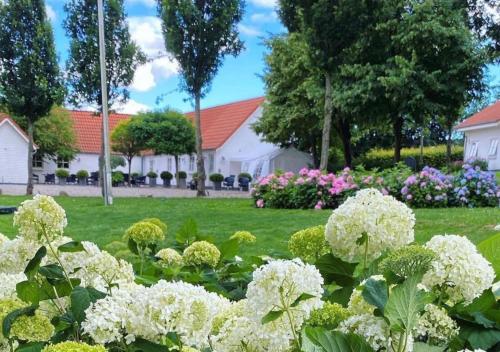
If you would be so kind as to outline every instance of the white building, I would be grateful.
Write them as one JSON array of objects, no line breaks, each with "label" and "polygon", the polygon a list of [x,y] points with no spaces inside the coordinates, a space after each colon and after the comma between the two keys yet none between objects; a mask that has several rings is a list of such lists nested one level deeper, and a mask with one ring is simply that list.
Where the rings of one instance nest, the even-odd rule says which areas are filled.
[{"label": "white building", "polygon": [[[275,145],[261,141],[260,137],[251,129],[251,125],[261,117],[264,98],[260,97],[204,109],[201,114],[203,149],[206,170],[207,174],[220,173],[226,177],[232,175],[236,176],[242,172],[249,172],[255,179],[278,169],[297,172],[301,168],[307,166],[313,162],[308,154],[292,149],[282,149]],[[40,181],[44,182],[44,175],[54,173],[57,168],[64,168],[69,170],[70,174],[75,174],[80,170],[86,170],[90,173],[98,170],[98,159],[101,146],[101,117],[85,111],[70,111],[77,138],[77,148],[79,152],[73,160],[41,160],[35,157],[34,166],[34,172],[40,176]],[[153,170],[159,175],[162,171],[176,172],[174,156],[145,154],[132,159],[132,171],[144,175]],[[179,170],[187,172],[189,181],[196,170],[196,160],[194,155],[185,155],[180,157],[179,164]],[[9,173],[16,173],[16,178],[2,180],[0,175],[0,182],[6,182],[25,183],[27,178],[25,161],[23,161],[24,169]],[[131,118],[133,116],[121,114],[110,114],[110,131],[122,120]],[[14,155],[16,160],[26,160],[26,156],[21,150],[27,150],[27,147],[18,146],[10,149],[9,154]],[[3,139],[0,134],[0,151],[3,147]],[[118,169],[124,172],[128,172],[128,167]],[[188,118],[193,118],[194,113],[187,113]],[[2,158],[0,153],[0,166]]]},{"label": "white building", "polygon": [[462,122],[456,127],[456,131],[463,132],[465,137],[464,152],[464,160],[468,160],[474,158],[479,158],[488,161],[488,170],[500,170],[499,144],[500,136],[500,100]]}]

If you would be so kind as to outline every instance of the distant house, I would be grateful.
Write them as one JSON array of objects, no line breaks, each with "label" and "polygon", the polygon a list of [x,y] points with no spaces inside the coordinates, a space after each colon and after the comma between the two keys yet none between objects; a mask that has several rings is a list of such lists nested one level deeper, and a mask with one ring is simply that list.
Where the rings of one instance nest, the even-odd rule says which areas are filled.
[{"label": "distant house", "polygon": [[[206,173],[220,173],[225,176],[236,175],[242,172],[248,172],[255,178],[268,174],[277,169],[296,172],[302,168],[312,163],[311,157],[307,154],[292,148],[282,149],[275,145],[261,141],[261,137],[251,129],[251,125],[262,116],[262,105],[265,99],[261,97],[204,109],[201,113],[203,149]],[[73,160],[42,160],[35,155],[34,162],[34,173],[38,174],[42,183],[46,174],[53,174],[58,167],[68,169],[72,175],[81,170],[86,170],[90,173],[98,170],[98,160],[101,147],[101,117],[91,112],[81,111],[69,111],[76,133],[76,147],[79,151]],[[163,171],[176,172],[174,157],[167,155],[153,155],[146,153],[132,159],[132,171],[144,175],[153,170],[159,175]],[[196,155],[182,155],[179,161],[179,170],[187,172],[189,181],[196,170]],[[134,117],[126,114],[110,114],[110,130],[114,129],[119,122]],[[25,162],[23,161],[24,169],[19,171],[24,173],[14,179],[6,179],[0,182],[14,182],[25,183],[27,178]],[[16,149],[11,149],[9,155],[17,155],[16,160],[26,160],[22,150],[27,150],[27,147],[17,146]],[[188,118],[194,118],[194,112],[186,114]],[[117,169],[123,172],[128,172],[128,167]],[[3,140],[0,136],[0,151],[3,147]]]},{"label": "distant house", "polygon": [[17,124],[17,123],[8,116],[4,114],[0,113],[0,183],[26,183],[28,176],[27,168],[28,152],[28,146],[29,140],[26,134]]},{"label": "distant house", "polygon": [[463,132],[465,137],[464,154],[464,160],[468,160],[474,158],[479,158],[488,161],[488,166],[489,170],[500,170],[499,144],[500,138],[500,100],[475,114],[458,125],[455,130],[459,132]]}]

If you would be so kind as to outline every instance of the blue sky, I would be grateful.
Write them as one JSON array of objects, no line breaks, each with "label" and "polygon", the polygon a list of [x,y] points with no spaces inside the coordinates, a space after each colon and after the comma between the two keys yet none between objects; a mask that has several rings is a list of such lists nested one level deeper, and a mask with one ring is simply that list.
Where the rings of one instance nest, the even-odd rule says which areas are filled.
[{"label": "blue sky", "polygon": [[[165,56],[164,42],[161,33],[161,24],[156,15],[156,0],[125,0],[129,26],[132,37],[149,57],[163,56],[139,68],[131,88],[131,98],[127,105],[119,108],[124,112],[134,113],[144,109],[153,109],[168,106],[185,112],[192,110],[192,106],[186,94],[180,91],[178,76],[176,72],[176,64]],[[211,90],[202,102],[202,107],[206,107],[264,95],[264,86],[261,78],[264,68],[264,57],[266,50],[263,44],[264,39],[273,34],[281,33],[285,31],[284,27],[280,24],[275,11],[276,0],[247,0],[245,15],[240,27],[241,38],[245,44],[245,50],[236,58],[228,57],[213,82]],[[62,25],[65,15],[63,8],[65,0],[47,0],[47,12],[53,24],[56,42],[56,46],[60,62],[63,67],[67,58],[68,42]],[[490,67],[491,83],[500,84],[500,67]]]},{"label": "blue sky", "polygon": [[[211,90],[202,102],[202,107],[212,106],[233,101],[260,96],[264,94],[263,80],[258,76],[263,73],[265,48],[262,41],[274,33],[282,33],[284,29],[277,18],[274,8],[275,0],[247,0],[245,15],[240,27],[241,38],[245,44],[245,50],[236,58],[228,57],[213,82]],[[164,57],[145,65],[138,70],[131,89],[131,100],[124,109],[128,112],[135,112],[142,108],[156,108],[168,106],[184,111],[192,111],[192,106],[186,94],[179,90],[179,82],[176,72],[176,64]],[[129,26],[132,37],[149,57],[158,57],[160,53],[165,53],[164,42],[161,33],[160,22],[156,15],[156,0],[125,0]],[[63,8],[65,0],[47,0],[47,12],[53,24],[56,42],[56,46],[61,66],[66,62],[68,48],[68,40],[62,25],[65,15]],[[163,98],[157,105],[158,97]]]}]

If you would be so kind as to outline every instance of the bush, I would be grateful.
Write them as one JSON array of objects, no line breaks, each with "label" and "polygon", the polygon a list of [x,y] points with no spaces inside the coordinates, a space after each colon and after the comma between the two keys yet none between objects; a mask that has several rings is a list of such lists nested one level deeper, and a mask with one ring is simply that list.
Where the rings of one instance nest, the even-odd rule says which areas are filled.
[{"label": "bush", "polygon": [[179,179],[186,179],[187,177],[187,173],[183,171],[179,171],[177,174]]},{"label": "bush", "polygon": [[[483,159],[477,158],[475,159],[470,159],[466,161],[466,164],[470,166],[475,169],[477,166],[480,170],[487,171],[488,169],[488,161]],[[464,166],[466,165],[461,165]]]},{"label": "bush", "polygon": [[224,180],[224,176],[222,174],[218,173],[214,173],[209,176],[210,181],[215,183],[220,182],[222,182]]},{"label": "bush", "polygon": [[476,166],[466,163],[463,167],[462,171],[455,177],[454,187],[455,204],[470,207],[479,207],[490,206],[494,207],[498,205],[500,200],[500,189],[497,184],[495,173],[481,170],[481,163],[476,163]]},{"label": "bush", "polygon": [[401,189],[401,193],[405,202],[410,205],[416,207],[444,207],[448,205],[453,188],[453,177],[451,176],[445,175],[435,168],[428,167],[426,166],[421,172],[414,175],[409,176],[404,183],[404,187]]},{"label": "bush", "polygon": [[156,172],[152,171],[151,171],[147,173],[147,177],[154,179],[156,179],[158,176]]},{"label": "bush", "polygon": [[252,182],[252,177],[249,173],[243,172],[242,174],[241,172],[238,176],[238,179],[243,178],[248,178],[250,182],[251,180]]},{"label": "bush", "polygon": [[113,185],[116,185],[121,183],[124,182],[124,174],[120,171],[115,171],[113,172],[112,173],[112,181]]},{"label": "bush", "polygon": [[55,171],[55,175],[59,178],[66,178],[70,176],[70,174],[68,170],[64,169],[58,169]]},{"label": "bush", "polygon": [[135,178],[140,177],[140,173],[137,172],[133,172],[131,175],[132,178]]},{"label": "bush", "polygon": [[88,171],[84,170],[79,170],[76,174],[77,178],[81,179],[85,179],[89,177],[89,175]]},{"label": "bush", "polygon": [[171,180],[173,177],[172,173],[171,173],[167,171],[164,171],[160,174],[160,178],[163,180]]},{"label": "bush", "polygon": [[[372,149],[356,161],[357,164],[362,164],[365,168],[370,169],[376,168],[383,169],[389,168],[394,166],[394,149]],[[419,166],[420,168],[427,165],[440,169],[444,169],[447,165],[446,150],[446,145],[438,145],[440,146],[425,147],[423,151],[423,158],[424,164]],[[408,157],[414,157],[418,164],[420,157],[420,148],[403,148],[401,151],[401,159],[403,160]],[[463,159],[463,147],[459,146],[453,146],[451,158],[452,161],[458,161]]]}]

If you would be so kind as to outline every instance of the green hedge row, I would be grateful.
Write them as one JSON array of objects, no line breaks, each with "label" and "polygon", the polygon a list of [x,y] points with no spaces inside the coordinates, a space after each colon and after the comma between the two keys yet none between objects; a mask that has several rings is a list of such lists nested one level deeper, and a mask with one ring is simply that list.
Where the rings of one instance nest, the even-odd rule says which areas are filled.
[{"label": "green hedge row", "polygon": [[[394,166],[394,149],[372,149],[357,160],[357,164],[362,164],[367,169],[377,168],[382,169],[390,168]],[[446,145],[438,145],[440,146],[424,147],[423,155],[424,155],[423,165],[418,165],[420,168],[426,165],[442,169],[447,166],[446,149]],[[401,151],[401,159],[403,162],[406,157],[414,157],[419,164],[420,156],[420,148],[403,148]],[[452,161],[459,161],[463,160],[463,147],[459,146],[452,146]]]}]

